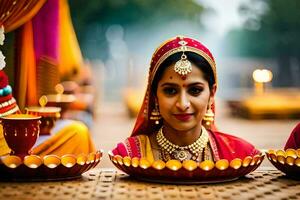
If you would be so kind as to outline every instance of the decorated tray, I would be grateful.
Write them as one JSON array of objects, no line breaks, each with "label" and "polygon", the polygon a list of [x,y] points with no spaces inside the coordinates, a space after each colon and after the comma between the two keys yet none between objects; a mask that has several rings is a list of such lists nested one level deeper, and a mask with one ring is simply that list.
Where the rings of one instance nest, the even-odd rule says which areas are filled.
[{"label": "decorated tray", "polygon": [[300,149],[294,150],[296,149],[289,149],[285,150],[268,150],[266,153],[268,159],[276,168],[284,173],[288,176],[293,178],[300,179]]},{"label": "decorated tray", "polygon": [[81,177],[81,174],[96,166],[100,161],[103,155],[103,151],[98,151],[93,153],[87,154],[81,154],[76,156],[72,154],[67,154],[60,157],[53,155],[47,155],[42,158],[36,155],[29,155],[23,158],[23,161],[20,157],[11,155],[7,156],[0,157],[0,180],[5,181],[38,181],[65,180],[79,178]]},{"label": "decorated tray", "polygon": [[237,158],[230,161],[223,159],[216,162],[207,160],[199,163],[189,160],[181,162],[177,160],[170,160],[166,162],[161,160],[157,160],[151,163],[145,158],[138,158],[122,157],[118,155],[113,155],[110,151],[109,155],[110,159],[116,167],[134,178],[146,181],[164,183],[187,184],[212,183],[232,181],[253,171],[260,165],[264,158],[264,155],[260,154],[253,157],[248,156],[242,160]]}]

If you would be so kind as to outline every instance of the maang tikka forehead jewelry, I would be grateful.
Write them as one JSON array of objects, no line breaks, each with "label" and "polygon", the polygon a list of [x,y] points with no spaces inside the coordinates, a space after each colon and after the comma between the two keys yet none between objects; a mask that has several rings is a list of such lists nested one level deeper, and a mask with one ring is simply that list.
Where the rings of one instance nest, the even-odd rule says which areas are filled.
[{"label": "maang tikka forehead jewelry", "polygon": [[182,40],[178,42],[180,43],[182,52],[181,59],[176,62],[174,68],[175,72],[178,73],[184,80],[186,77],[186,75],[192,71],[192,66],[190,61],[188,60],[186,54],[185,56],[185,51],[187,48],[186,46],[187,42],[182,39],[184,38],[179,38]]}]

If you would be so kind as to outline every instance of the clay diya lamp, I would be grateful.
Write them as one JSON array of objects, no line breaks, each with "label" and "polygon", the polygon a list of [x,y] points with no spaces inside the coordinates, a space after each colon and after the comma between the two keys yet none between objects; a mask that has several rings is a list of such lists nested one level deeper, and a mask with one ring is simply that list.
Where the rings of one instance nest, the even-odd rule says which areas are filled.
[{"label": "clay diya lamp", "polygon": [[37,116],[26,114],[12,114],[14,115],[10,115],[3,117],[1,117],[1,123],[3,127],[3,133],[7,144],[12,151],[11,154],[19,156],[20,158],[24,158],[26,155],[30,154],[31,149],[35,143],[39,135],[40,129],[40,122],[41,116]]},{"label": "clay diya lamp", "polygon": [[60,107],[61,109],[61,114],[63,115],[64,112],[68,110],[73,102],[75,102],[76,98],[73,94],[62,94],[64,93],[64,89],[62,85],[61,84],[57,84],[59,85],[56,85],[55,89],[57,93],[58,94],[52,94],[46,95],[48,101],[46,105],[49,106]]},{"label": "clay diya lamp", "polygon": [[51,129],[54,127],[56,120],[60,118],[60,114],[61,108],[59,107],[45,107],[45,106],[47,103],[47,98],[46,96],[42,96],[39,101],[40,105],[40,107],[37,106],[25,108],[27,113],[28,114],[32,115],[41,116],[40,133],[40,135],[50,135],[51,133]]}]

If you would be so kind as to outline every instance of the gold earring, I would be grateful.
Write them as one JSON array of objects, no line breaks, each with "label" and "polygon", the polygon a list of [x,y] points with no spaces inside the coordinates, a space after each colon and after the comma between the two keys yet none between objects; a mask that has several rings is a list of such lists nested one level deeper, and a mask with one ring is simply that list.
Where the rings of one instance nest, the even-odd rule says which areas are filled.
[{"label": "gold earring", "polygon": [[204,122],[204,124],[207,128],[211,128],[212,123],[213,125],[214,118],[214,114],[211,108],[211,104],[210,103],[208,109],[203,118]]},{"label": "gold earring", "polygon": [[158,104],[156,103],[155,102],[155,107],[152,111],[150,116],[150,120],[155,120],[155,124],[157,124],[158,126],[159,122],[160,118],[161,120],[161,116],[158,108]]}]

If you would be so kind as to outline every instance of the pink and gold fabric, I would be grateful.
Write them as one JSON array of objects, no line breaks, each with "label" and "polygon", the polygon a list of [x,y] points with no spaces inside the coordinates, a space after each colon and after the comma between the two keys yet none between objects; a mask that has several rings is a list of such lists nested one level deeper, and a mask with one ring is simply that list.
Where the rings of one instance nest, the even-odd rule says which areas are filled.
[{"label": "pink and gold fabric", "polygon": [[[44,69],[48,67],[55,67],[58,72],[69,72],[80,65],[82,60],[80,50],[75,35],[69,13],[67,0],[0,0],[0,26],[3,24],[6,32],[13,30],[19,27],[16,31],[16,39],[15,76],[14,93],[17,98],[19,106],[23,109],[29,105],[37,105],[39,96],[37,92],[38,85],[37,76],[38,67],[42,61],[44,62],[42,66]],[[33,149],[34,153],[41,156],[49,154],[53,154],[61,156],[68,153],[72,154],[89,153],[95,151],[95,148],[90,133],[86,125],[78,121],[72,121],[72,123],[66,125],[45,141]],[[0,110],[0,115],[9,113],[5,112],[12,110],[16,113],[18,106],[10,93],[0,98],[0,103],[4,102],[7,106]],[[2,126],[0,124],[0,156],[8,154],[10,151],[4,139]],[[49,73],[39,78],[49,82],[50,75]],[[60,56],[64,56],[69,57],[62,59],[62,65],[58,65]],[[3,78],[0,72],[0,81],[1,83]],[[0,83],[0,90],[4,89]],[[54,75],[59,78],[59,73]],[[58,70],[60,66],[64,70]],[[67,55],[68,50],[70,54]]]},{"label": "pink and gold fabric", "polygon": [[[19,28],[16,32],[16,50],[15,83],[14,89],[20,110],[24,110],[25,106],[32,106],[37,105],[39,96],[38,91],[39,86],[37,81],[42,78],[38,76],[38,67],[44,59],[42,58],[49,58],[52,60],[56,61],[58,57],[58,18],[59,0],[48,0],[42,7],[36,15],[29,21]],[[51,81],[51,75],[49,74],[48,80]],[[49,67],[45,65],[44,67]]]},{"label": "pink and gold fabric", "polygon": [[134,157],[140,158],[142,157],[146,158],[150,161],[154,161],[154,157],[152,151],[150,141],[147,135],[139,135],[137,136],[127,138],[124,142],[118,144],[117,147],[111,152],[115,155],[120,155],[123,157],[128,156],[133,158]]},{"label": "pink and gold fabric", "polygon": [[[61,78],[63,77],[72,75],[74,71],[78,71],[83,63],[83,59],[73,26],[67,0],[48,0],[36,14],[32,19],[27,22],[17,30],[16,39],[16,52],[15,81],[16,83],[14,89],[17,100],[20,108],[24,110],[25,106],[32,106],[37,105],[38,99],[41,95],[52,93],[54,93],[54,86],[59,83]],[[46,82],[44,76],[48,76],[47,81]]]}]

